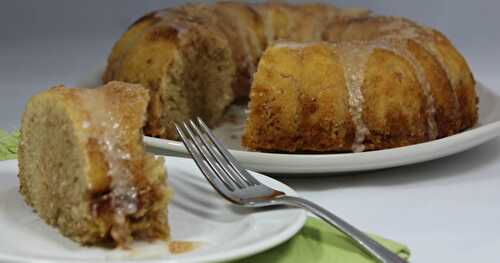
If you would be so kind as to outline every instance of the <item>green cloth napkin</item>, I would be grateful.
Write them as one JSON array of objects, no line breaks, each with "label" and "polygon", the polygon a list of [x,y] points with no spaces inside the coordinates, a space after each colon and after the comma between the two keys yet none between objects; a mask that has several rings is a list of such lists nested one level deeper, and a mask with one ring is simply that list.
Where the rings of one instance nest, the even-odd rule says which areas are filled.
[{"label": "green cloth napkin", "polygon": [[[240,260],[234,262],[242,263],[251,262],[263,262],[286,263],[302,262],[333,263],[367,263],[376,262],[355,245],[342,233],[320,220],[315,218],[310,217],[303,228],[293,237],[288,241],[276,247],[262,253]],[[18,131],[8,133],[0,129],[0,160],[15,159],[20,135]],[[383,245],[403,258],[408,259],[410,255],[409,249],[404,245],[379,237],[372,235],[372,237]]]},{"label": "green cloth napkin", "polygon": [[20,135],[19,131],[16,131],[9,133],[1,129],[0,130],[0,160],[16,159],[17,150],[17,146],[19,141]]},{"label": "green cloth napkin", "polygon": [[[302,229],[293,237],[288,241],[272,249],[251,257],[236,261],[233,263],[262,262],[285,263],[305,262],[328,263],[371,263],[376,261],[366,254],[359,248],[352,243],[350,239],[336,229],[325,223],[319,219],[310,217]],[[374,235],[369,235],[390,250],[394,252],[404,259],[408,259],[410,255],[410,251],[406,246]]]}]

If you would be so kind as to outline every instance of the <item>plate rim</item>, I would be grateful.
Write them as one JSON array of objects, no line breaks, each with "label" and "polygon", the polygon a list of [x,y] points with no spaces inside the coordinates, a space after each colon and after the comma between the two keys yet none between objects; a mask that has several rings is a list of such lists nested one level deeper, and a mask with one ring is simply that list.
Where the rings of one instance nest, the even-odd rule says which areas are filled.
[{"label": "plate rim", "polygon": [[[450,136],[427,142],[395,148],[355,153],[300,154],[272,153],[252,151],[236,150],[229,150],[233,155],[250,169],[262,172],[266,172],[278,174],[297,174],[310,173],[319,174],[373,170],[400,166],[422,162],[447,156],[473,147],[483,143],[500,135],[500,120],[483,124]],[[178,154],[188,156],[188,151],[180,141],[170,140],[147,136],[143,136],[145,145]],[[428,153],[428,156],[423,156],[410,162],[404,161],[381,164],[379,166],[371,165],[364,167],[362,165],[363,161],[380,159],[381,156],[392,156],[396,157],[413,156],[416,152]],[[329,172],[326,166],[320,166],[326,162],[334,162],[337,164],[353,158],[357,158],[360,165],[359,169],[345,168],[337,168]],[[459,142],[472,140],[473,139],[482,138],[461,147],[456,147],[451,151],[434,152],[438,149],[443,148],[443,144],[447,146],[453,145]],[[477,84],[478,90],[485,90],[498,96],[497,94],[478,81]],[[294,167],[293,163],[309,162],[312,166],[308,168],[295,166]],[[260,167],[263,162],[258,160],[272,160],[273,166],[266,166]],[[285,165],[292,166],[288,169],[278,168]],[[275,165],[280,162],[282,165]]]},{"label": "plate rim", "polygon": [[[23,256],[19,254],[13,254],[0,252],[0,260],[4,260],[14,263],[38,263],[61,262],[65,262],[69,261],[77,263],[104,262],[122,262],[126,263],[130,262],[159,263],[177,262],[181,263],[202,262],[210,262],[229,261],[249,257],[265,251],[286,242],[298,233],[305,224],[307,217],[307,212],[299,208],[289,208],[298,214],[294,219],[293,224],[288,224],[284,230],[279,235],[275,235],[262,241],[246,246],[219,253],[212,255],[195,255],[191,257],[187,254],[169,259],[165,258],[157,259],[118,259],[114,260],[102,259],[90,259],[86,260],[82,259],[60,258],[53,259],[49,257],[43,257]],[[280,189],[294,196],[298,196],[297,192],[287,185],[275,179],[257,172],[249,170],[259,181],[270,181],[279,186]],[[193,175],[203,179],[205,179],[193,160],[189,158],[168,156],[161,156],[166,158],[166,169],[169,169],[167,164],[178,161],[185,162],[189,162],[193,171]],[[17,171],[17,160],[4,160],[0,162],[0,171],[7,169]],[[259,213],[248,214],[255,218],[254,215]],[[3,186],[0,191],[5,189]],[[223,198],[217,194],[222,200]],[[9,180],[17,181],[16,179]]]}]

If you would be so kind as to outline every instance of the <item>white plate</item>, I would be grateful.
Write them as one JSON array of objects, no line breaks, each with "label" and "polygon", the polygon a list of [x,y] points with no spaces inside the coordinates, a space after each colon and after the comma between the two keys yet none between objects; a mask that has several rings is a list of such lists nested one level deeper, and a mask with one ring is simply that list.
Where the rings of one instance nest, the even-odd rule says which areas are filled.
[{"label": "white plate", "polygon": [[[261,210],[256,211],[231,205],[220,197],[205,180],[191,159],[168,157],[167,164],[170,184],[174,190],[174,198],[169,207],[169,217],[173,240],[179,240],[199,242],[199,247],[191,252],[174,255],[169,253],[165,242],[157,242],[152,244],[135,242],[131,251],[83,247],[60,235],[56,229],[45,224],[24,202],[18,192],[17,161],[0,161],[0,177],[3,181],[0,185],[0,243],[0,262],[127,262],[131,261],[150,262],[202,262],[225,261],[248,256],[262,251],[284,242],[296,233],[304,224],[306,217],[305,211],[299,209]],[[266,176],[254,173],[258,180],[292,195],[296,194],[292,189]]]},{"label": "white plate", "polygon": [[[277,173],[290,175],[314,173],[321,174],[370,170],[407,165],[439,158],[466,150],[492,139],[500,134],[500,96],[491,91],[483,85],[478,84],[477,90],[480,101],[480,118],[477,126],[468,130],[455,135],[429,142],[408,146],[384,150],[358,153],[318,154],[281,154],[254,152],[246,151],[240,147],[239,138],[243,126],[241,120],[245,116],[238,115],[239,122],[235,124],[230,122],[215,130],[216,134],[226,143],[235,157],[248,169],[262,172]],[[144,142],[157,153],[173,154],[188,154],[181,142],[150,137],[145,137]],[[228,114],[242,111],[234,110]]]}]

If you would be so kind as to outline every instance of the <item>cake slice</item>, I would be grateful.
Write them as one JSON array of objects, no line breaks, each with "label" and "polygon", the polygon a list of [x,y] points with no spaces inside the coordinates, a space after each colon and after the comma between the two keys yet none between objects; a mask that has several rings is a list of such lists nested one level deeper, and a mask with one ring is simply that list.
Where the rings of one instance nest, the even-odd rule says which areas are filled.
[{"label": "cake slice", "polygon": [[147,90],[140,86],[118,82],[111,82],[103,86],[93,89],[68,88],[63,86],[54,87],[31,98],[22,117],[21,132],[21,140],[18,152],[20,191],[26,202],[49,224],[58,228],[62,234],[77,242],[87,245],[103,244],[123,247],[127,247],[133,239],[152,240],[169,238],[169,229],[167,219],[167,204],[170,194],[167,186],[163,159],[146,153],[142,141],[142,134],[149,97]]}]

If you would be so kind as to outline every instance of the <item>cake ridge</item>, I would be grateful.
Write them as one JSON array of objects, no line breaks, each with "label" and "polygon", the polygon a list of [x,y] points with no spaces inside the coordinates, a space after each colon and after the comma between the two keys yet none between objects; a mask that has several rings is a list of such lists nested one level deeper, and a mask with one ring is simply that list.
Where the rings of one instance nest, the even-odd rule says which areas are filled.
[{"label": "cake ridge", "polygon": [[435,115],[436,111],[436,107],[434,98],[432,94],[429,82],[423,70],[421,64],[417,60],[414,55],[409,52],[406,47],[407,43],[406,41],[404,42],[398,43],[393,46],[389,48],[385,47],[385,48],[394,52],[407,60],[414,69],[419,83],[424,95],[426,102],[426,110],[428,130],[428,139],[433,140],[437,138],[438,134],[436,119]]},{"label": "cake ridge", "polygon": [[[406,39],[396,39],[398,40],[382,37],[378,39],[366,41],[357,41],[330,43],[341,51],[336,53],[342,61],[346,83],[346,87],[349,96],[348,101],[352,120],[354,124],[355,132],[354,140],[351,148],[353,152],[361,152],[365,150],[364,142],[365,138],[371,134],[363,120],[363,106],[364,98],[362,90],[365,71],[365,66],[371,54],[377,49],[389,51],[404,58],[413,67],[426,101],[426,110],[428,131],[427,132],[429,140],[435,139],[438,135],[438,130],[435,115],[436,109],[435,102],[430,89],[430,85],[423,71],[422,67],[413,54],[408,51]],[[311,41],[313,42],[277,42],[271,47],[294,49],[301,53],[304,48],[316,45],[321,42]]]},{"label": "cake ridge", "polygon": [[[304,151],[357,151],[396,147],[435,139],[454,134],[472,125],[477,119],[477,109],[475,101],[474,79],[463,57],[439,31],[424,26],[405,18],[389,16],[375,16],[367,9],[342,9],[326,4],[308,4],[298,5],[272,2],[252,4],[233,2],[219,2],[212,5],[185,5],[172,9],[186,15],[177,19],[182,23],[195,23],[200,31],[221,31],[210,33],[225,39],[227,43],[223,48],[233,60],[226,62],[234,66],[235,71],[218,75],[217,79],[225,78],[233,91],[233,99],[221,101],[218,110],[222,112],[236,98],[248,98],[250,83],[253,89],[255,76],[259,74],[274,74],[273,70],[259,71],[263,55],[274,47],[322,49],[315,46],[322,41],[338,44],[349,43],[358,47],[366,44],[366,57],[381,59],[394,56],[390,63],[403,65],[404,69],[397,70],[389,64],[384,65],[385,71],[392,72],[393,79],[381,75],[372,68],[369,83],[357,85],[351,76],[345,72],[348,65],[342,65],[344,78],[328,77],[332,85],[345,85],[349,119],[338,120],[336,114],[344,115],[344,106],[319,110],[334,115],[327,117],[310,112],[317,117],[304,117],[306,123],[300,125],[314,125],[294,132],[294,138],[284,135],[283,139],[297,141],[292,144],[299,148],[281,149],[284,144],[269,138],[269,145],[259,145],[258,138],[253,142],[247,138],[254,136],[246,129],[243,145],[253,150]],[[149,74],[148,78],[140,77],[140,74],[147,74],[148,62],[143,58],[155,50],[157,43],[142,41],[134,49],[133,60],[122,71],[117,80],[127,80],[128,76],[134,76],[133,81],[139,80],[150,89],[152,95],[169,90],[171,84],[160,87],[148,84],[149,78],[164,80],[163,74],[175,77],[176,71],[166,62],[160,75]],[[180,118],[192,118],[197,111],[183,113],[174,118],[167,115],[170,103],[163,98],[161,104],[165,110],[158,109],[165,121],[157,122],[164,132],[147,134],[175,140],[175,132],[169,123]],[[186,56],[203,56],[212,44],[206,44],[187,51],[187,47],[175,46],[170,49],[180,51],[181,60]],[[326,139],[317,145],[312,141],[307,143],[302,136],[311,136],[319,132],[330,133],[330,143]],[[400,98],[412,93],[413,101],[399,103],[392,99],[391,90],[377,85],[394,86],[395,97]],[[316,111],[320,105],[315,100],[307,101],[316,94],[307,92],[308,98],[293,103],[310,103],[307,110]],[[153,14],[152,18],[162,20],[154,27],[175,26],[173,22]],[[388,94],[388,103],[384,105],[369,96],[379,95]],[[201,79],[196,75],[192,77],[178,76],[181,81],[197,82]],[[261,82],[259,92],[278,84]],[[290,110],[281,108],[274,112],[265,112],[271,117],[281,116],[279,112]],[[147,17],[134,27],[147,29]],[[174,83],[171,89],[188,89],[187,85]],[[314,90],[325,91],[321,85],[313,81],[305,81],[311,85],[318,85]],[[288,130],[291,126],[284,127],[283,120],[276,128]],[[125,34],[116,45],[120,52],[120,42],[129,38]],[[349,56],[349,50],[340,52],[340,56]],[[328,62],[337,69],[337,59]],[[212,87],[216,83],[206,79],[207,86]],[[255,136],[264,136],[265,131],[256,131]],[[181,71],[190,67],[190,63],[180,66]],[[205,102],[188,96],[189,101]],[[154,124],[156,116],[152,116],[148,121]],[[273,150],[271,143],[282,145]],[[221,89],[227,90],[229,86],[220,84]],[[169,46],[174,41],[167,41],[162,45]],[[110,57],[112,62],[115,53],[115,46]],[[267,63],[277,63],[274,59],[269,58]],[[320,66],[323,58],[317,57]],[[324,123],[316,123],[319,117]],[[343,124],[346,130],[338,130]],[[314,77],[303,74],[302,78]],[[208,124],[214,126],[216,120]],[[316,74],[313,69],[309,74]],[[366,91],[373,95],[365,95]],[[196,29],[189,27],[188,31]],[[278,66],[289,67],[283,64]]]},{"label": "cake ridge", "polygon": [[437,139],[438,133],[435,115],[436,110],[435,101],[431,91],[429,82],[426,77],[422,67],[413,54],[407,50],[407,41],[388,41],[383,38],[379,40],[375,40],[375,48],[384,49],[393,52],[407,60],[414,69],[418,81],[423,92],[426,103],[426,110],[428,130],[428,138],[431,140]]},{"label": "cake ridge", "polygon": [[[401,17],[382,16],[380,19],[385,19],[390,22],[380,27],[380,30],[383,35],[379,38],[394,39],[410,39],[416,42],[428,52],[431,53],[441,66],[441,67],[445,72],[450,83],[453,93],[453,101],[455,109],[455,114],[459,115],[459,104],[457,96],[457,84],[452,75],[449,68],[444,61],[443,55],[436,46],[433,40],[429,41],[429,35],[434,34],[432,29]],[[432,136],[430,137],[433,139],[436,137]]]}]

